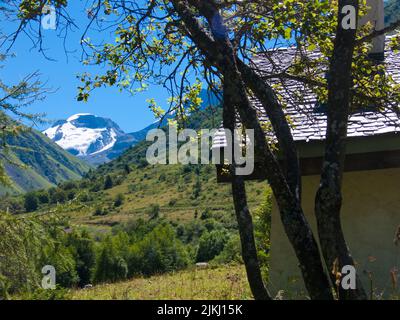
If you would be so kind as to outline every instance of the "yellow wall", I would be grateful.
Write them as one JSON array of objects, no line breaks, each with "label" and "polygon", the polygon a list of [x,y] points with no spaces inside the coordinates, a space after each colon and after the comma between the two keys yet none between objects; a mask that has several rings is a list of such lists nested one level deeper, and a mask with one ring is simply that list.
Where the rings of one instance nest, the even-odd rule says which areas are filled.
[{"label": "yellow wall", "polygon": [[[390,272],[395,266],[400,270],[400,247],[394,244],[395,233],[400,223],[400,169],[388,169],[384,170],[346,173],[344,177],[343,193],[344,197],[342,219],[344,233],[353,256],[358,264],[358,273],[362,279],[366,290],[370,293],[370,282],[365,271],[372,271],[374,279],[373,284],[376,293],[384,291],[386,296],[392,292],[392,285]],[[275,202],[272,219],[271,241],[270,290],[275,293],[282,289],[286,291],[286,298],[294,298],[298,296],[304,296],[304,285],[301,279],[294,252],[289,243],[283,229]],[[316,224],[314,216],[314,198],[319,182],[319,176],[303,177],[303,206],[308,220],[312,225],[316,237]]]}]

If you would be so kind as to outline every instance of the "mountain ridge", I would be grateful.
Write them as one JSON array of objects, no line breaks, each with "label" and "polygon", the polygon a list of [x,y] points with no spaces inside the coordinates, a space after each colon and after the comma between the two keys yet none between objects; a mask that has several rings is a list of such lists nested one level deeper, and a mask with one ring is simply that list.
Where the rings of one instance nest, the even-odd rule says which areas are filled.
[{"label": "mountain ridge", "polygon": [[[130,133],[126,133],[111,119],[94,115],[89,113],[79,113],[69,117],[68,119],[56,121],[51,127],[42,132],[65,150],[91,164],[97,166],[114,160],[121,156],[125,151],[146,139],[146,135],[150,130],[165,126],[172,115],[168,115],[163,119],[155,122],[138,131]],[[209,106],[218,104],[216,96],[208,91],[203,90],[200,95],[203,102],[199,110],[203,110]]]},{"label": "mountain ridge", "polygon": [[90,169],[89,165],[71,155],[54,143],[44,135],[38,131],[25,127],[23,132],[15,136],[10,136],[5,139],[8,146],[7,152],[0,153],[0,161],[5,168],[7,174],[12,182],[11,187],[0,186],[0,194],[13,193],[23,193],[29,191],[40,189],[45,189],[56,186],[60,183],[70,180],[75,180],[80,178]]},{"label": "mountain ridge", "polygon": [[54,142],[73,155],[93,165],[98,165],[112,161],[122,154],[127,149],[135,145],[146,138],[147,132],[159,126],[159,122],[156,122],[136,132],[130,133],[126,133],[111,119],[87,113],[80,113],[72,116],[65,120],[56,121],[53,126],[43,131],[43,133]]}]

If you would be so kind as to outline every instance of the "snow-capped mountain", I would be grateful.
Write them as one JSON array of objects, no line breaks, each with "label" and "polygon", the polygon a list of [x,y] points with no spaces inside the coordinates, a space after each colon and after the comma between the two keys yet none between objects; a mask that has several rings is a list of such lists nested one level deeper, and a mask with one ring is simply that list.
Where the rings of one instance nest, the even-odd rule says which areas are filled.
[{"label": "snow-capped mountain", "polygon": [[[164,118],[162,123],[157,121],[143,129],[133,133],[126,133],[114,122],[110,119],[96,116],[92,114],[81,113],[72,116],[65,120],[57,121],[52,127],[42,132],[48,137],[64,149],[74,155],[84,159],[91,164],[97,165],[108,162],[118,157],[129,148],[146,139],[147,133],[153,129],[166,126],[169,120],[172,116],[170,115]],[[203,102],[201,109],[204,109],[209,106],[216,106],[220,103],[215,95],[204,90],[201,95]]]},{"label": "snow-capped mountain", "polygon": [[64,149],[74,155],[84,159],[93,164],[99,164],[110,161],[118,156],[129,147],[137,143],[142,139],[142,135],[130,134],[125,133],[116,123],[109,119],[100,117],[90,114],[77,114],[70,117],[66,120],[57,121],[53,126],[43,132],[48,137]]}]

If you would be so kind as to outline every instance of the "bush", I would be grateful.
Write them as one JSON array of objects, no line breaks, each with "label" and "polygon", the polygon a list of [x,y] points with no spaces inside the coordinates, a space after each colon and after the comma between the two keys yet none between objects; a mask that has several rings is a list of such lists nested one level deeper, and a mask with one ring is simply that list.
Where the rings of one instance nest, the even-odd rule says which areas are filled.
[{"label": "bush", "polygon": [[79,286],[83,287],[88,284],[91,283],[96,263],[96,256],[94,247],[94,243],[87,232],[83,231],[81,234],[77,233],[73,233],[69,235],[68,240],[68,244],[72,251],[74,258],[76,262],[76,269],[79,279]]},{"label": "bush", "polygon": [[103,216],[107,215],[108,212],[107,211],[105,208],[99,206],[97,207],[96,207],[94,212],[93,215],[96,216]]},{"label": "bush", "polygon": [[203,211],[200,217],[201,220],[205,220],[211,218],[211,212],[209,208],[208,208],[204,211]]},{"label": "bush", "polygon": [[196,262],[208,262],[214,258],[223,251],[224,247],[228,240],[228,237],[225,231],[221,230],[216,230],[204,233],[201,237],[199,241],[199,245],[197,253]]},{"label": "bush", "polygon": [[50,199],[51,203],[55,204],[58,203],[63,203],[66,201],[67,197],[65,192],[61,189],[55,189],[50,195]]},{"label": "bush", "polygon": [[24,207],[26,212],[33,212],[37,210],[38,208],[38,199],[35,193],[26,193],[24,199]]},{"label": "bush", "polygon": [[96,270],[94,280],[96,283],[109,282],[114,282],[126,279],[128,274],[128,268],[127,264],[125,260],[121,255],[116,246],[109,237],[102,246],[99,253],[96,265]]},{"label": "bush", "polygon": [[234,235],[236,236],[231,236],[225,246],[223,251],[217,256],[215,257],[213,261],[219,264],[225,264],[233,262],[241,263],[243,262],[241,252],[241,244],[239,235]]},{"label": "bush", "polygon": [[67,181],[60,185],[60,188],[66,191],[67,191],[77,188],[77,186],[76,182],[71,181]]},{"label": "bush", "polygon": [[196,242],[202,235],[206,230],[205,227],[201,221],[197,220],[192,220],[194,221],[191,221],[185,225],[185,229],[182,236],[180,236],[180,240],[181,238],[185,243]]},{"label": "bush", "polygon": [[121,193],[117,194],[117,195],[114,200],[114,206],[116,207],[120,207],[124,202],[125,198],[123,194]]},{"label": "bush", "polygon": [[157,226],[155,229],[145,236],[143,240],[131,246],[130,251],[130,256],[128,262],[130,276],[139,274],[147,276],[168,272],[185,268],[189,263],[189,256],[185,247],[177,237],[176,238],[175,232],[171,225],[167,224]]},{"label": "bush", "polygon": [[193,188],[192,198],[195,199],[196,199],[200,196],[201,190],[201,182],[199,177],[197,177],[196,181]]},{"label": "bush", "polygon": [[177,201],[178,200],[174,198],[169,201],[168,206],[172,207],[176,205]]},{"label": "bush", "polygon": [[269,262],[270,250],[270,235],[271,227],[272,205],[272,192],[269,188],[266,193],[263,201],[260,206],[255,212],[254,223],[255,237],[257,249],[257,253],[260,263],[260,264],[264,277],[268,277]]},{"label": "bush", "polygon": [[83,202],[83,203],[91,201],[91,197],[90,196],[87,192],[82,192],[84,193],[79,194],[78,199],[79,202]]},{"label": "bush", "polygon": [[124,167],[124,171],[126,174],[130,174],[131,173],[131,169],[129,165],[127,164],[125,164]]},{"label": "bush", "polygon": [[148,208],[147,213],[149,216],[151,220],[156,219],[159,217],[160,211],[160,206],[157,204],[153,204]]},{"label": "bush", "polygon": [[78,274],[76,270],[76,262],[72,253],[71,250],[63,245],[52,248],[50,251],[43,259],[43,265],[50,265],[55,267],[56,273],[56,277],[57,285],[66,288],[72,287],[78,284],[79,280]]},{"label": "bush", "polygon": [[67,199],[69,200],[73,200],[75,199],[76,191],[74,190],[69,190],[67,193]]},{"label": "bush", "polygon": [[91,186],[89,190],[92,192],[99,192],[104,186],[100,183],[102,182],[96,182],[92,185]]},{"label": "bush", "polygon": [[38,201],[42,204],[48,204],[50,201],[48,193],[45,191],[41,191],[43,192],[39,192],[37,193]]},{"label": "bush", "polygon": [[107,175],[104,182],[104,190],[111,189],[113,186],[113,181],[110,175]]}]

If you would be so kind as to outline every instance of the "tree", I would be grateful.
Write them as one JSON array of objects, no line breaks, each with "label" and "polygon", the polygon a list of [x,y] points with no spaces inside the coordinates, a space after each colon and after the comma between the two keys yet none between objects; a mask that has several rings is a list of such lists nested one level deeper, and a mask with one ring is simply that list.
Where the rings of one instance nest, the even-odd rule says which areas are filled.
[{"label": "tree", "polygon": [[224,230],[215,230],[213,231],[204,233],[201,237],[199,241],[199,245],[196,258],[197,262],[208,262],[214,258],[222,252],[229,238]]},{"label": "tree", "polygon": [[24,198],[24,205],[26,212],[32,212],[37,210],[38,208],[38,199],[36,194],[34,193],[27,193]]},{"label": "tree", "polygon": [[91,283],[93,276],[96,264],[96,256],[95,252],[94,243],[87,231],[83,231],[82,233],[74,233],[69,235],[67,243],[71,249],[73,253],[76,264],[76,269],[79,279],[79,286],[83,287],[86,285]]},{"label": "tree", "polygon": [[159,218],[160,214],[160,206],[157,204],[151,204],[149,208],[145,211],[148,211],[146,212],[149,216],[150,220],[153,220]]},{"label": "tree", "polygon": [[124,202],[125,198],[123,194],[121,193],[120,193],[116,195],[114,202],[114,206],[116,207],[120,207]]},{"label": "tree", "polygon": [[146,276],[179,270],[185,267],[189,264],[189,259],[187,251],[185,247],[177,237],[174,230],[170,224],[160,224],[147,234],[146,234],[142,240],[134,243],[130,248],[128,263],[130,276],[137,275],[146,275]]},{"label": "tree", "polygon": [[[119,0],[95,1],[91,11],[91,21],[102,25],[102,15],[113,16],[119,23],[113,24],[116,36],[115,42],[106,44],[101,49],[89,41],[85,33],[83,44],[92,54],[87,56],[87,63],[107,64],[110,68],[103,74],[95,76],[83,75],[78,100],[86,101],[93,89],[105,85],[116,85],[124,89],[141,91],[148,82],[156,80],[167,87],[172,97],[169,111],[173,113],[183,126],[188,113],[196,111],[200,102],[197,98],[203,81],[218,94],[223,88],[224,128],[234,129],[237,115],[243,125],[254,130],[256,155],[262,164],[278,205],[285,230],[298,259],[306,287],[312,299],[333,299],[329,276],[323,269],[332,270],[332,258],[338,259],[339,268],[345,264],[354,265],[340,226],[342,160],[344,156],[344,139],[348,123],[346,114],[373,101],[376,106],[399,108],[393,101],[400,101],[400,86],[382,73],[382,66],[372,63],[368,55],[370,41],[378,34],[394,31],[400,24],[396,22],[378,33],[369,27],[345,30],[342,26],[344,7],[351,6],[362,15],[367,9],[356,0],[320,1],[297,2],[292,0],[242,1],[153,0],[141,3],[135,3]],[[328,113],[327,143],[320,190],[316,196],[316,213],[318,221],[318,230],[323,256],[320,255],[315,237],[305,217],[301,203],[301,175],[296,147],[277,87],[285,87],[288,80],[294,80],[305,85],[317,95],[319,100],[327,103]],[[251,289],[256,299],[271,299],[262,279],[254,237],[252,216],[248,208],[244,178],[236,175],[234,163],[230,168],[232,179],[232,192],[241,240],[243,257]],[[271,55],[279,54],[278,50],[271,50],[268,39],[277,44],[295,44],[298,58],[283,71],[277,72],[257,69],[254,59],[255,54],[272,62]],[[249,92],[260,101],[269,119],[272,132],[278,141],[273,145],[267,138],[262,125],[248,97]],[[361,285],[347,293],[337,292],[340,299],[365,299],[363,289]],[[166,114],[151,100],[151,109],[162,118]],[[322,54],[318,59],[310,59],[307,54],[316,49]],[[21,20],[32,19],[32,12],[28,11]],[[278,162],[275,147],[279,150],[283,162]],[[400,37],[396,37],[391,44],[398,47]],[[195,81],[189,74],[195,74]]]},{"label": "tree", "polygon": [[113,181],[110,175],[107,175],[104,182],[104,190],[107,190],[112,188],[113,186]]},{"label": "tree", "polygon": [[[38,79],[38,73],[36,72],[25,77],[19,83],[11,85],[7,84],[0,79],[0,184],[7,185],[11,183],[7,175],[4,165],[9,164],[19,166],[8,157],[8,150],[7,139],[11,136],[17,135],[23,131],[29,130],[10,117],[11,115],[27,121],[36,122],[41,120],[40,115],[30,114],[22,111],[21,109],[31,105],[36,101],[44,99],[44,94],[48,91],[42,85]],[[7,56],[0,52],[0,64],[6,60]],[[1,40],[1,29],[0,31],[0,42]],[[1,14],[1,7],[0,9],[0,16]]]},{"label": "tree", "polygon": [[201,184],[200,177],[198,177],[197,176],[196,181],[193,187],[192,197],[195,199],[196,199],[200,196],[201,190]]},{"label": "tree", "polygon": [[121,280],[126,279],[128,272],[128,267],[125,259],[121,256],[111,238],[107,238],[101,248],[98,257],[96,265],[96,270],[94,276],[94,280],[96,283],[107,282],[115,282]]},{"label": "tree", "polygon": [[[18,83],[12,84],[8,84],[2,79],[0,79],[0,184],[9,185],[10,182],[3,164],[11,164],[16,165],[12,160],[7,157],[7,138],[11,135],[16,135],[22,131],[27,129],[22,126],[18,122],[11,119],[10,115],[33,122],[41,121],[41,115],[27,113],[21,110],[39,100],[43,100],[48,91],[40,81],[38,72],[34,72],[27,75]],[[0,16],[2,20],[12,18],[16,12],[13,6],[7,3],[0,6]],[[0,51],[0,68],[11,55]],[[0,45],[6,41],[7,37],[0,28]]]},{"label": "tree", "polygon": [[[57,219],[50,215],[43,219],[39,217],[17,217],[10,214],[0,212],[0,233],[1,237],[0,246],[0,300],[7,298],[9,294],[12,295],[24,293],[32,291],[39,287],[42,276],[41,272],[42,268],[46,263],[43,263],[44,257],[44,252],[55,252],[55,248],[60,242],[60,232]],[[59,266],[64,266],[61,262]]]}]

